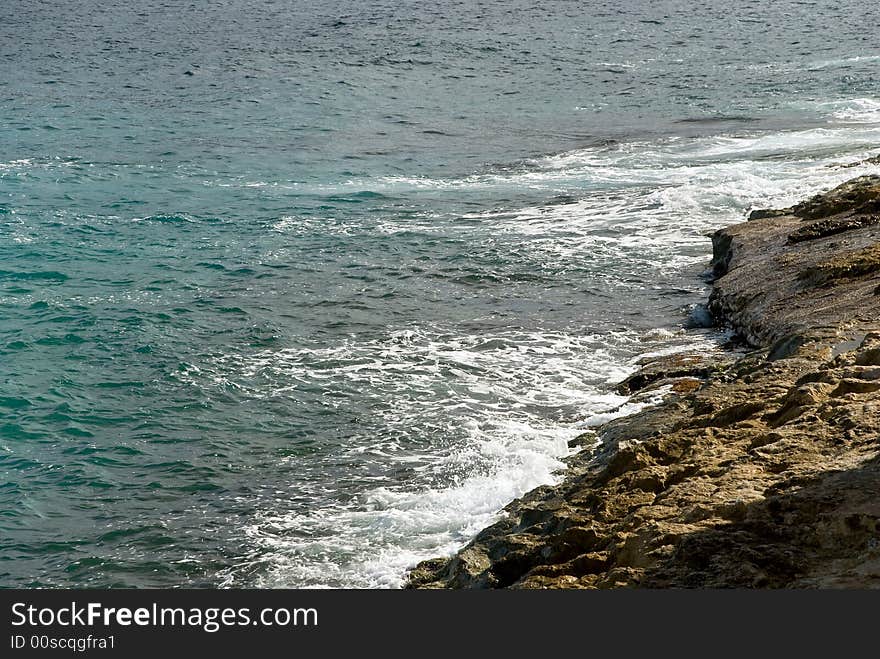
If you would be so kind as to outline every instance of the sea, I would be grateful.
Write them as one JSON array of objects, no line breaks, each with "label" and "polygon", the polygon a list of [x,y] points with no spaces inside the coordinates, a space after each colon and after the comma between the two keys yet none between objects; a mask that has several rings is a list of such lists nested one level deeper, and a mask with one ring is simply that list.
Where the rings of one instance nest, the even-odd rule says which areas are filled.
[{"label": "sea", "polygon": [[766,1],[368,0],[198,0],[41,2],[5,0],[0,9],[0,587],[398,588],[417,561],[453,553],[500,516],[507,503],[536,486],[560,481],[575,437],[601,443],[600,423],[641,409],[614,388],[647,355],[718,350],[724,336],[705,313],[712,231],[744,219],[753,208],[786,206],[858,175],[880,173],[877,163],[842,167],[880,153],[880,4],[861,0]]}]

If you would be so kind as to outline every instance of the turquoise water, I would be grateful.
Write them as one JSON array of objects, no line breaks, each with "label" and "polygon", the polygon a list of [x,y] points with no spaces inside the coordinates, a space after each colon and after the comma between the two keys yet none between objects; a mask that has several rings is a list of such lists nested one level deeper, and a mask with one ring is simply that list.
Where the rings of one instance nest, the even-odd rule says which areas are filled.
[{"label": "turquoise water", "polygon": [[0,586],[398,586],[408,565],[459,547],[524,491],[559,478],[570,439],[633,407],[611,387],[644,353],[714,346],[715,334],[698,326],[711,230],[742,218],[750,207],[784,205],[876,167],[834,168],[877,152],[880,142],[879,49],[870,30],[880,12],[873,2],[700,3],[350,2],[170,2],[136,9],[122,2],[48,6],[14,0],[3,7],[0,52]]}]

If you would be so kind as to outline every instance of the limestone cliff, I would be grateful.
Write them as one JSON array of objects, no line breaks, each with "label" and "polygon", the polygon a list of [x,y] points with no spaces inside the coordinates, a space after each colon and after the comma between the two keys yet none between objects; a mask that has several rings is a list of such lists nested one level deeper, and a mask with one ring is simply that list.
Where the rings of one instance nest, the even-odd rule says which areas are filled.
[{"label": "limestone cliff", "polygon": [[732,327],[750,348],[718,357],[680,355],[652,363],[620,385],[622,391],[638,395],[668,391],[662,404],[603,426],[600,447],[575,454],[560,486],[538,488],[508,506],[501,521],[483,531],[454,557],[423,562],[410,572],[409,587],[485,588],[734,587],[880,587],[880,177],[862,177],[787,209],[754,212],[749,221],[717,232],[713,238],[715,282],[708,306],[719,323]]}]

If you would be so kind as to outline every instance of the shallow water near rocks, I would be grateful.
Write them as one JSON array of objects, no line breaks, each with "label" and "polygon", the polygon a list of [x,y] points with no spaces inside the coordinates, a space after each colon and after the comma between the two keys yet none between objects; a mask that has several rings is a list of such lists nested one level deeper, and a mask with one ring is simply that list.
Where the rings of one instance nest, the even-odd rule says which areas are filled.
[{"label": "shallow water near rocks", "polygon": [[0,85],[0,366],[0,585],[9,586],[397,587],[415,561],[456,550],[525,490],[559,479],[569,440],[605,419],[634,410],[613,388],[643,353],[715,346],[711,330],[687,329],[701,315],[712,230],[742,219],[750,208],[785,206],[878,166],[835,168],[875,153],[880,143],[880,100],[875,81],[880,52],[864,36],[879,11],[873,3],[744,3],[733,13],[724,3],[480,3],[262,3],[175,3],[134,9],[122,2],[46,8],[15,1],[4,12]]}]

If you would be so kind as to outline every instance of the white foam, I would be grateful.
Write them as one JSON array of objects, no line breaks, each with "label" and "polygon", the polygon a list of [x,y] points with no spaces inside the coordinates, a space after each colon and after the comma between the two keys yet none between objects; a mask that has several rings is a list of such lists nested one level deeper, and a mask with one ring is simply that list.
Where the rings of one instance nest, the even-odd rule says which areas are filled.
[{"label": "white foam", "polygon": [[72,167],[83,165],[76,159],[56,157],[37,159],[29,158],[14,159],[7,162],[0,162],[0,174],[7,172],[14,173],[19,171],[35,169],[48,169]]},{"label": "white foam", "polygon": [[[375,484],[350,503],[282,513],[268,511],[245,530],[258,550],[251,559],[265,567],[259,586],[364,587],[395,587],[401,584],[406,568],[421,559],[451,553],[480,529],[494,521],[505,504],[537,486],[557,482],[564,465],[560,460],[571,452],[567,442],[594,425],[589,419],[615,418],[642,408],[607,390],[607,383],[624,378],[635,366],[604,346],[610,341],[617,344],[666,346],[673,333],[646,338],[630,333],[606,337],[534,332],[451,338],[441,329],[415,328],[377,340],[311,349],[266,351],[250,357],[227,356],[188,376],[219,386],[236,386],[240,395],[257,397],[295,391],[297,382],[316,379],[332,390],[342,383],[376,402],[374,422],[348,441],[349,459],[381,465],[386,472],[404,466],[411,473],[404,484],[378,474]],[[324,474],[322,483],[314,483],[325,499],[336,497]],[[237,571],[247,568],[247,561],[227,573],[227,585],[237,585]],[[418,445],[425,435],[446,439],[438,445]]]},{"label": "white foam", "polygon": [[[311,184],[300,182],[268,182],[260,181],[214,182],[210,185],[249,187],[272,187],[295,190],[298,194],[332,196],[369,193],[391,196],[437,192],[480,193],[526,189],[548,195],[577,193],[582,196],[585,190],[625,192],[628,186],[668,186],[689,180],[694,174],[713,177],[713,166],[723,178],[725,164],[745,172],[754,168],[775,171],[778,167],[792,169],[808,160],[828,162],[857,150],[875,148],[880,140],[880,101],[869,98],[856,98],[819,104],[828,112],[829,121],[859,124],[770,133],[740,133],[693,139],[671,138],[581,149],[530,160],[511,168],[455,178],[435,178],[424,176],[388,176],[372,178],[354,178],[335,184]],[[731,183],[740,177],[732,170]]]},{"label": "white foam", "polygon": [[858,123],[876,124],[880,124],[880,100],[868,98],[859,98],[840,103],[829,104],[836,108],[832,113],[832,117],[839,121]]},{"label": "white foam", "polygon": [[[643,410],[652,405],[655,405],[662,401],[663,395],[667,392],[658,390],[658,394],[647,400],[639,402],[626,402],[615,408],[606,412],[597,412],[590,415],[584,420],[578,424],[578,428],[585,429],[595,428],[613,420],[629,416]],[[600,442],[602,438],[598,438]]]},{"label": "white foam", "polygon": [[[807,64],[805,68],[808,70],[816,70],[826,68],[830,68],[849,65],[854,63],[865,62],[871,62],[880,60],[880,55],[861,55],[845,58],[823,60]],[[790,68],[794,69],[797,65],[795,64]]]},{"label": "white foam", "polygon": [[11,170],[25,168],[31,166],[33,162],[31,159],[17,159],[4,163],[0,161],[0,171],[7,170]]},{"label": "white foam", "polygon": [[[407,568],[422,559],[451,554],[476,533],[498,519],[503,505],[537,486],[559,482],[571,439],[604,423],[634,413],[660,401],[665,392],[660,389],[651,399],[634,402],[599,386],[567,381],[567,377],[578,375],[579,364],[586,363],[584,371],[616,381],[635,368],[634,360],[602,363],[601,350],[594,344],[591,352],[553,362],[547,371],[561,368],[568,372],[556,384],[535,379],[536,391],[520,384],[521,390],[498,390],[492,381],[470,371],[459,373],[459,378],[485,378],[481,388],[502,402],[465,407],[465,416],[451,425],[464,433],[451,451],[435,450],[416,457],[387,442],[374,443],[364,436],[356,437],[350,450],[363,458],[379,456],[385,462],[415,462],[413,481],[402,485],[378,484],[351,504],[280,514],[266,513],[245,530],[252,543],[260,547],[251,560],[264,566],[259,587],[400,587]],[[657,346],[657,354],[687,349],[712,348],[710,340],[669,331],[625,337],[635,344]],[[436,414],[435,423],[443,423],[451,408],[437,405],[437,401],[425,401],[425,406],[383,415],[382,424],[398,430],[415,422],[414,413],[425,426],[425,415]],[[576,400],[580,413],[563,423],[523,409],[530,404],[559,404]],[[553,359],[552,351],[578,344],[578,339],[557,337],[533,340],[543,344],[544,359]],[[369,371],[391,371],[394,378],[408,371],[394,367],[396,357],[390,356],[387,361],[350,372],[363,375]],[[423,331],[395,337],[408,347],[427,350]],[[516,367],[541,367],[541,363],[523,355],[523,364],[507,368],[507,378]],[[351,348],[311,352],[337,358]],[[513,355],[496,355],[490,360],[496,369]],[[463,361],[479,366],[484,352],[478,352]],[[526,402],[516,410],[509,403],[520,394]],[[227,574],[227,585],[237,584],[234,569]],[[262,370],[269,364],[264,361],[255,367]],[[292,365],[288,354],[284,369]],[[513,337],[506,337],[503,343],[513,343]],[[403,386],[409,392],[412,381]],[[598,355],[598,363],[588,361]]]},{"label": "white foam", "polygon": [[[493,522],[504,505],[514,498],[538,485],[554,482],[563,464],[558,460],[568,452],[564,431],[512,423],[504,431],[505,441],[499,443],[500,432],[494,431],[491,438],[482,436],[482,429],[473,428],[473,443],[433,467],[438,470],[459,469],[462,463],[489,459],[497,466],[491,472],[464,478],[461,483],[435,489],[377,488],[367,494],[358,506],[314,513],[290,514],[266,518],[248,529],[250,536],[270,551],[270,569],[259,586],[268,587],[296,584],[302,586],[395,587],[401,585],[404,570],[415,561],[435,555],[450,553],[477,531]],[[333,556],[332,567],[319,560],[320,556]],[[290,540],[290,533],[305,537],[303,541]]]}]

